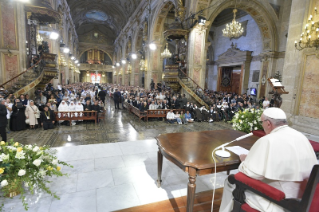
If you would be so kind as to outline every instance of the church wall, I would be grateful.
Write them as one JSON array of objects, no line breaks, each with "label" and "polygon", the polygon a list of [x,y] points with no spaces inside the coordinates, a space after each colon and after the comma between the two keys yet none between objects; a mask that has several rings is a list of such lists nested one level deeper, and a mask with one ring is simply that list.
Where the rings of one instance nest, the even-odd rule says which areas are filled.
[{"label": "church wall", "polygon": [[[240,18],[236,21],[242,22],[248,20],[247,27],[246,36],[243,36],[238,39],[234,39],[230,40],[229,38],[223,37],[222,32],[226,24],[216,27],[212,27],[211,31],[214,31],[213,45],[214,54],[213,52],[214,57],[214,61],[218,60],[218,56],[226,52],[228,48],[230,48],[232,43],[236,44],[240,50],[244,50],[253,51],[251,56],[258,56],[262,51],[262,38],[257,24],[254,20],[249,14],[245,16]],[[208,77],[209,81],[208,82],[208,89],[215,90],[217,89],[218,71],[218,65],[217,64],[213,65],[207,65]],[[258,82],[251,82],[252,78],[253,70],[260,70],[260,60],[256,61],[252,61],[250,68],[251,72],[250,73],[250,77],[248,87],[257,87],[256,84]]]}]

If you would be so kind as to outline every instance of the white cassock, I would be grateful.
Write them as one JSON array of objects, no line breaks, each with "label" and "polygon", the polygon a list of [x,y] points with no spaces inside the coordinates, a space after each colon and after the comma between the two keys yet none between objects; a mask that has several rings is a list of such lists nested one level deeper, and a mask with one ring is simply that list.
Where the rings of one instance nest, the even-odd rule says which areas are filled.
[{"label": "white cassock", "polygon": [[[308,178],[314,165],[318,163],[313,149],[308,139],[301,133],[293,129],[286,125],[275,128],[270,134],[269,134],[257,140],[250,150],[245,160],[239,165],[239,171],[250,177],[261,181],[285,193],[285,198],[300,198],[300,188],[301,182]],[[283,208],[249,191],[245,191],[246,202],[251,207],[257,210],[265,212],[284,212]],[[233,207],[232,192],[235,188],[235,186],[230,184],[226,179],[223,194],[222,202],[219,212],[227,212],[231,211]]]}]

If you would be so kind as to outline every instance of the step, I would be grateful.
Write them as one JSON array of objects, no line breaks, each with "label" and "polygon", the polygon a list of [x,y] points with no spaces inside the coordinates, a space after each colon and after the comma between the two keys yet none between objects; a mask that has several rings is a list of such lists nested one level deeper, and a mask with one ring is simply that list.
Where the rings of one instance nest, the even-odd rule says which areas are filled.
[{"label": "step", "polygon": [[[119,212],[159,212],[157,211],[164,212],[175,212],[177,211],[182,212],[186,211],[187,200],[187,196],[182,196],[184,197],[180,197],[162,201],[134,207],[116,211]],[[193,211],[196,212],[207,212],[211,211],[211,205],[213,190],[201,192],[195,194],[195,197]],[[214,212],[218,212],[221,202],[222,195],[223,191],[223,188],[221,188],[216,190],[215,194],[214,207]]]}]

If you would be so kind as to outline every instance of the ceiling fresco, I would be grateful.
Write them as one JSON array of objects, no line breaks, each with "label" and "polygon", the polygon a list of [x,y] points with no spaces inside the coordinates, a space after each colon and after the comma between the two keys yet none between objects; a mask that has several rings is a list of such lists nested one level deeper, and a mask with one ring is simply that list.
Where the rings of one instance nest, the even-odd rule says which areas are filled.
[{"label": "ceiling fresco", "polygon": [[138,6],[141,0],[67,0],[71,12],[72,18],[79,36],[87,33],[93,29],[97,29],[105,35],[105,39],[110,39],[114,40]]}]

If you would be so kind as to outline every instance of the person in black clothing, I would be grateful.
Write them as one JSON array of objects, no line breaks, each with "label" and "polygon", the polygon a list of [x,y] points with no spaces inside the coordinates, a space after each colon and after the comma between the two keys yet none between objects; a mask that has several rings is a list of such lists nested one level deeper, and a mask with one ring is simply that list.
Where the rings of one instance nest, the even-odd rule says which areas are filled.
[{"label": "person in black clothing", "polygon": [[25,121],[26,120],[25,111],[26,107],[21,103],[19,99],[17,99],[16,98],[15,103],[12,107],[11,121],[10,122],[11,127],[11,131],[16,131],[25,130],[26,126]]},{"label": "person in black clothing", "polygon": [[85,105],[84,106],[84,111],[91,111],[92,109],[90,100],[87,100]]},{"label": "person in black clothing", "polygon": [[115,89],[115,91],[113,95],[115,107],[115,109],[120,109],[119,106],[119,105],[121,98],[121,93],[117,90],[119,89]]},{"label": "person in black clothing", "polygon": [[3,139],[1,140],[6,142],[7,140],[6,128],[7,124],[7,110],[5,104],[6,100],[2,99],[0,101],[0,134],[2,138]]},{"label": "person in black clothing", "polygon": [[150,85],[152,92],[154,90],[155,84],[152,78],[151,81]]},{"label": "person in black clothing", "polygon": [[104,105],[105,103],[105,99],[106,95],[105,91],[101,90],[98,94],[98,96],[102,101]]},{"label": "person in black clothing", "polygon": [[53,129],[54,127],[55,119],[55,115],[53,111],[48,109],[50,108],[46,105],[45,104],[44,109],[41,113],[40,117],[41,121],[41,125],[42,125],[44,130]]},{"label": "person in black clothing", "polygon": [[144,101],[140,106],[139,108],[141,112],[143,112],[147,110],[148,110],[148,106],[146,101]]}]

